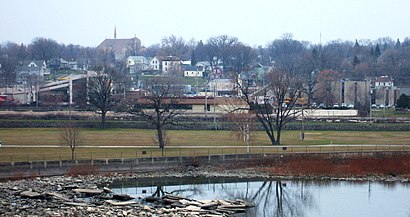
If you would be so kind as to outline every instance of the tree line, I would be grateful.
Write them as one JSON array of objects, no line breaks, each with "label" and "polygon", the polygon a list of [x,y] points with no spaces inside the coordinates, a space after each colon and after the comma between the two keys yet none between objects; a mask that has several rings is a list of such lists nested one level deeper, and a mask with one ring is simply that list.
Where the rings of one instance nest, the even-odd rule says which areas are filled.
[{"label": "tree line", "polygon": [[[184,60],[191,60],[192,66],[201,61],[207,61],[213,66],[221,65],[228,76],[230,72],[239,73],[247,70],[253,65],[258,64],[280,68],[292,73],[309,75],[313,71],[333,70],[338,72],[342,78],[358,80],[370,77],[385,75],[391,76],[398,85],[410,84],[410,39],[406,38],[403,42],[386,37],[380,38],[374,41],[368,40],[345,41],[339,40],[331,41],[325,44],[314,44],[309,42],[294,40],[292,34],[284,34],[281,38],[273,40],[264,46],[250,47],[235,37],[226,35],[211,37],[205,41],[197,41],[193,39],[187,41],[181,37],[173,35],[165,37],[159,43],[136,49],[130,47],[126,54],[151,57],[158,56],[176,56]],[[12,73],[16,67],[7,67],[17,65],[25,60],[43,60],[48,61],[54,58],[62,58],[68,60],[76,60],[80,66],[92,67],[96,65],[116,64],[112,52],[99,50],[94,47],[87,47],[71,44],[60,44],[53,39],[43,38],[35,38],[29,45],[17,44],[13,42],[5,42],[0,45],[0,62],[2,66],[2,77],[6,77],[13,83]]]}]

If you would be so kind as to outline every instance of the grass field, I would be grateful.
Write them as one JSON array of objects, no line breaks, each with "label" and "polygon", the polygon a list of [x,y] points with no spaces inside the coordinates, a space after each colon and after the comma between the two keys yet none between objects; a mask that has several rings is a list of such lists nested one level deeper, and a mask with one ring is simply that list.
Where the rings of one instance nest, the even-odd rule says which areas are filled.
[{"label": "grass field", "polygon": [[[155,131],[151,130],[135,129],[82,129],[81,134],[82,141],[80,145],[87,146],[154,146],[154,148],[85,148],[80,146],[76,151],[78,159],[115,158],[130,157],[141,157],[143,152],[148,156],[160,156],[162,152],[156,147],[155,138]],[[66,159],[70,159],[70,151],[67,147],[61,148],[36,148],[35,146],[42,145],[57,145],[61,144],[60,137],[61,129],[51,128],[20,128],[6,129],[4,128],[0,130],[0,135],[3,145],[15,145],[34,146],[32,147],[22,147],[14,148],[4,147],[0,148],[0,162],[22,161]],[[246,145],[242,142],[230,131],[175,131],[167,131],[169,142],[165,151],[166,156],[219,154],[236,153],[247,153]],[[299,141],[299,131],[284,131],[282,137],[282,145],[316,145],[339,144],[372,144],[376,145],[395,144],[401,145],[410,143],[410,133],[401,131],[397,132],[387,131],[363,131],[359,132],[347,131],[309,131],[305,132],[305,141]],[[268,138],[263,131],[253,132],[250,152],[255,153],[263,152],[263,148],[257,147],[252,148],[252,146],[264,146],[266,150],[272,147]],[[198,146],[212,146],[216,147],[225,146],[242,146],[243,148],[236,147],[220,149],[200,148]],[[199,148],[193,149],[181,149],[175,146],[195,146]],[[301,147],[299,151],[304,151]]]},{"label": "grass field", "polygon": [[410,118],[410,112],[408,111],[395,111],[395,109],[394,108],[390,108],[382,109],[384,108],[380,108],[376,109],[373,109],[372,112],[372,116],[375,117],[389,117],[406,118]]}]

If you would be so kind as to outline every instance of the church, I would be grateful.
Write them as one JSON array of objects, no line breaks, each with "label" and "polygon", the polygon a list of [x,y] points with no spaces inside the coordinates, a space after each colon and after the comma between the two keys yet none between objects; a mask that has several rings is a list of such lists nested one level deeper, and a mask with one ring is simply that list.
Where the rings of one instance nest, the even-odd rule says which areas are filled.
[{"label": "church", "polygon": [[141,41],[139,38],[135,37],[127,39],[117,39],[117,37],[116,26],[114,29],[114,38],[112,39],[106,39],[101,43],[97,46],[97,49],[102,50],[106,52],[113,52],[115,57],[116,62],[117,61],[121,61],[125,60],[128,56],[135,56],[141,48]]}]

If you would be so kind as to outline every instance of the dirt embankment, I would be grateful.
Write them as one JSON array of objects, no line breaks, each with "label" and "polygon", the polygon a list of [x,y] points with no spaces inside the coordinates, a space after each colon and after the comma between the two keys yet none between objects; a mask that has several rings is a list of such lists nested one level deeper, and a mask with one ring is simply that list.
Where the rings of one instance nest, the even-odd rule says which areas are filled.
[{"label": "dirt embankment", "polygon": [[239,167],[253,167],[260,172],[266,172],[273,176],[291,176],[312,178],[319,177],[345,178],[352,177],[397,177],[410,178],[410,152],[399,153],[393,152],[378,152],[376,153],[346,153],[324,154],[290,154],[269,156],[260,161],[256,161],[236,165]]}]

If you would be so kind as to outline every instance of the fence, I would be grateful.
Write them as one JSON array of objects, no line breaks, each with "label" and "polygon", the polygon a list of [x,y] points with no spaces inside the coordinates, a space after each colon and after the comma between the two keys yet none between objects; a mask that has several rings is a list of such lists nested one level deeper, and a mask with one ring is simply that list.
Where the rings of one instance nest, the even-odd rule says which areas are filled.
[{"label": "fence", "polygon": [[[224,146],[220,147],[208,146],[171,146],[167,147],[162,150],[157,147],[151,146],[101,146],[97,147],[91,146],[83,146],[76,149],[75,156],[75,160],[98,160],[121,159],[130,159],[166,157],[186,157],[227,155],[260,154],[306,153],[327,153],[350,152],[367,152],[390,151],[410,151],[410,145],[308,145],[304,146],[298,145],[292,146]],[[8,163],[12,164],[18,162],[39,162],[72,160],[71,151],[66,148],[63,149],[56,146],[2,146],[5,148],[41,148],[42,153],[2,154],[0,148],[0,163]]]}]

